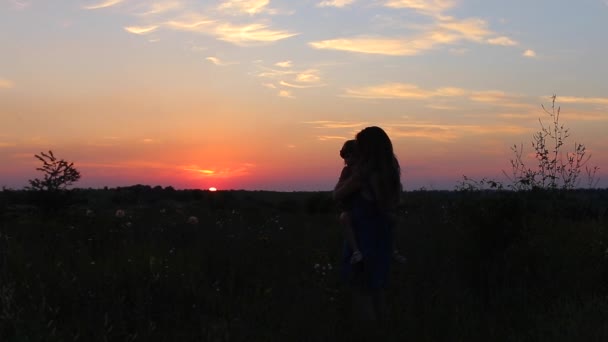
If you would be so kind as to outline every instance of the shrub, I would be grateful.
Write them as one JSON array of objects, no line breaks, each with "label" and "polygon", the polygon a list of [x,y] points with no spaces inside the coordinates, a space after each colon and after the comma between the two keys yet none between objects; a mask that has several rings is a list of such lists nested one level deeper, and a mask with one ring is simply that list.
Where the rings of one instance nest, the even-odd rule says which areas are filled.
[{"label": "shrub", "polygon": [[533,136],[532,146],[535,151],[534,158],[537,163],[536,167],[530,167],[523,158],[524,154],[523,144],[511,146],[514,157],[510,160],[511,166],[511,173],[509,174],[503,170],[503,174],[507,177],[510,183],[505,186],[502,182],[486,178],[476,180],[464,175],[462,180],[455,189],[465,191],[487,189],[503,190],[505,187],[514,190],[526,190],[541,189],[554,190],[558,189],[567,190],[578,187],[583,169],[587,178],[587,187],[592,188],[596,186],[599,181],[596,177],[599,166],[588,167],[587,164],[591,157],[587,152],[585,145],[575,142],[573,151],[564,151],[566,141],[570,136],[570,132],[560,121],[561,108],[555,104],[557,95],[553,95],[550,111],[542,104],[542,110],[551,118],[550,123],[547,127],[539,117],[540,128]]},{"label": "shrub", "polygon": [[37,168],[38,171],[42,171],[44,174],[44,178],[40,179],[36,178],[29,181],[30,186],[25,188],[30,190],[47,191],[51,191],[65,190],[69,186],[80,179],[81,175],[79,171],[74,167],[73,163],[69,163],[63,159],[59,159],[54,156],[53,152],[49,150],[48,154],[43,152],[39,155],[34,156],[43,163],[42,167]]}]

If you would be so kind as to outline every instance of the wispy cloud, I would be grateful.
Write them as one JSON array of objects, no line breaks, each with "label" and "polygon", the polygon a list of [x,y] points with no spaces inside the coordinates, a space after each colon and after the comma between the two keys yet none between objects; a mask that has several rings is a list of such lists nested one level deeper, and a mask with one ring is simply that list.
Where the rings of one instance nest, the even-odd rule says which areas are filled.
[{"label": "wispy cloud", "polygon": [[525,57],[527,57],[531,58],[536,57],[536,52],[530,49],[528,49],[524,51],[522,55]]},{"label": "wispy cloud", "polygon": [[231,168],[225,168],[205,167],[201,167],[197,165],[190,165],[178,167],[182,170],[192,172],[197,174],[201,177],[208,178],[231,178],[248,175],[251,173],[251,169],[255,167],[255,165],[250,163],[246,163],[239,166]]},{"label": "wispy cloud", "polygon": [[106,8],[114,6],[119,4],[124,1],[122,0],[106,0],[93,5],[83,6],[84,9],[92,10],[97,9]]},{"label": "wispy cloud", "polygon": [[15,86],[13,81],[6,79],[0,78],[0,89],[7,89],[14,88],[14,86]]},{"label": "wispy cloud", "polygon": [[487,103],[501,106],[505,107],[524,108],[529,108],[536,107],[526,103],[520,101],[521,96],[514,94],[509,94],[502,91],[490,90],[485,91],[474,91],[469,95],[469,99],[475,102]]},{"label": "wispy cloud", "polygon": [[302,89],[318,87],[325,86],[322,84],[306,85],[289,83],[284,81],[280,81],[279,84],[286,87]]},{"label": "wispy cloud", "polygon": [[273,65],[283,68],[290,68],[292,66],[292,62],[288,60],[286,61],[278,62]]},{"label": "wispy cloud", "polygon": [[31,3],[27,1],[11,0],[9,0],[13,8],[20,11],[20,10],[24,10],[32,5],[31,4]]},{"label": "wispy cloud", "polygon": [[218,9],[233,14],[244,14],[253,15],[266,12],[269,13],[274,13],[274,11],[267,8],[270,2],[269,0],[229,0],[225,1],[218,6]]},{"label": "wispy cloud", "polygon": [[387,125],[387,130],[390,130],[391,137],[398,138],[422,138],[442,142],[448,142],[473,135],[519,135],[528,132],[529,128],[520,126],[508,125],[489,125],[485,126],[477,125],[441,124],[430,122],[412,122],[410,123],[400,123]]},{"label": "wispy cloud", "polygon": [[[421,37],[408,40],[403,39],[376,37],[360,37],[333,39],[320,41],[310,42],[309,45],[316,49],[338,50],[343,51],[370,54],[376,54],[394,56],[409,56],[416,55],[424,51],[431,49],[436,43],[432,37]],[[446,39],[454,40],[446,36]]]},{"label": "wispy cloud", "polygon": [[347,136],[329,135],[319,135],[321,136],[317,136],[318,140],[324,141],[333,140],[346,140],[350,138]]},{"label": "wispy cloud", "polygon": [[315,6],[320,7],[334,7],[341,8],[349,5],[355,2],[355,0],[329,0],[325,1],[322,1]]},{"label": "wispy cloud", "polygon": [[428,90],[419,88],[417,85],[400,83],[388,83],[380,85],[353,89],[347,89],[345,94],[342,96],[366,99],[428,99],[433,97],[448,96],[463,96],[469,92],[463,89],[453,87],[439,88],[435,90]]},{"label": "wispy cloud", "polygon": [[171,11],[177,10],[183,8],[184,4],[179,1],[174,1],[170,0],[172,1],[157,2],[149,4],[147,10],[139,15],[144,16],[148,16],[157,15]]},{"label": "wispy cloud", "polygon": [[[410,100],[451,99],[467,99],[474,102],[491,104],[497,106],[517,108],[532,108],[531,104],[524,102],[522,96],[493,90],[483,91],[477,91],[454,87],[443,87],[435,89],[424,89],[414,84],[400,83],[387,83],[368,87],[354,88],[347,88],[342,96],[347,97],[363,99],[393,99]],[[426,107],[437,109],[454,109],[454,107],[444,103],[439,105],[435,104],[434,107]]]},{"label": "wispy cloud", "polygon": [[500,37],[492,38],[487,40],[488,43],[494,45],[509,46],[513,46],[518,44],[517,42],[508,37],[502,36]]},{"label": "wispy cloud", "polygon": [[210,56],[211,57],[206,57],[205,59],[216,65],[220,66],[224,66],[236,64],[238,63],[232,62],[227,62],[220,59],[219,58]]},{"label": "wispy cloud", "polygon": [[280,97],[291,98],[295,98],[292,94],[292,92],[288,90],[280,90],[278,94]]},{"label": "wispy cloud", "polygon": [[436,16],[440,16],[443,12],[455,6],[455,1],[449,0],[388,0],[384,5],[390,8],[405,8],[414,10],[423,14]]},{"label": "wispy cloud", "polygon": [[265,83],[264,86],[274,89],[282,87],[290,88],[279,91],[279,96],[292,98],[294,97],[292,89],[301,89],[321,87],[326,86],[322,81],[321,73],[320,70],[312,68],[303,70],[296,70],[286,67],[292,64],[290,61],[276,63],[275,65],[280,64],[285,68],[279,69],[275,69],[261,66],[261,71],[254,74],[259,77],[275,80],[277,83]]},{"label": "wispy cloud", "polygon": [[169,28],[180,31],[186,31],[202,33],[210,33],[213,26],[212,25],[216,23],[216,20],[211,19],[202,15],[193,13],[189,13],[165,22],[164,25]]},{"label": "wispy cloud", "polygon": [[[473,135],[517,135],[527,132],[530,128],[512,125],[498,124],[486,126],[479,125],[447,124],[428,121],[412,121],[406,120],[406,122],[386,122],[382,126],[393,139],[404,138],[420,138],[443,142],[450,142],[465,137]],[[352,122],[315,120],[303,123],[314,126],[312,127],[326,132],[330,134],[316,135],[321,140],[346,139],[353,136],[356,132],[365,127],[371,124],[367,122]],[[337,131],[341,132],[338,134],[331,134]]]},{"label": "wispy cloud", "polygon": [[608,98],[596,97],[584,97],[564,96],[560,96],[556,99],[561,103],[572,103],[589,104],[593,104],[608,105]]},{"label": "wispy cloud", "polygon": [[324,49],[345,51],[349,52],[395,56],[414,56],[445,44],[455,44],[462,41],[471,41],[481,44],[508,46],[519,45],[516,41],[509,37],[500,35],[488,28],[488,24],[485,20],[478,18],[470,18],[460,19],[442,14],[444,11],[455,6],[455,2],[446,0],[393,0],[383,3],[386,7],[398,9],[411,9],[419,13],[432,18],[433,23],[429,25],[417,26],[412,26],[418,33],[405,37],[362,36],[346,37],[309,42],[310,46],[316,49]]},{"label": "wispy cloud", "polygon": [[369,124],[366,122],[348,122],[342,121],[320,120],[314,121],[307,121],[302,123],[312,125],[315,127],[313,128],[324,129],[345,129],[362,128]]},{"label": "wispy cloud", "polygon": [[150,25],[152,26],[135,26],[123,27],[126,31],[134,34],[143,35],[153,32],[158,29],[159,26],[155,25]]},{"label": "wispy cloud", "polygon": [[225,23],[215,27],[214,31],[218,39],[226,41],[238,45],[249,45],[259,43],[270,43],[274,42],[295,36],[297,33],[281,30],[270,29],[268,25],[257,23],[242,25],[236,25]]}]

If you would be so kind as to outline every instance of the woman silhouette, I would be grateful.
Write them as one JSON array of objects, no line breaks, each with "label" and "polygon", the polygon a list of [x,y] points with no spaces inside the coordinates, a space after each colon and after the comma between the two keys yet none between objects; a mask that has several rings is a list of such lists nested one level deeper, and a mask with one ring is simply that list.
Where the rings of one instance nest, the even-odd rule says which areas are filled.
[{"label": "woman silhouette", "polygon": [[349,261],[353,252],[346,243],[342,263],[342,276],[353,289],[353,297],[356,314],[362,319],[375,321],[384,315],[384,290],[387,286],[389,269],[392,253],[392,222],[390,214],[399,202],[402,189],[400,178],[400,165],[394,154],[390,137],[379,127],[374,126],[365,128],[356,135],[358,159],[351,176],[346,180],[337,184],[334,190],[334,199],[339,200],[352,196],[351,224],[358,247],[362,255],[362,261],[354,264]]}]

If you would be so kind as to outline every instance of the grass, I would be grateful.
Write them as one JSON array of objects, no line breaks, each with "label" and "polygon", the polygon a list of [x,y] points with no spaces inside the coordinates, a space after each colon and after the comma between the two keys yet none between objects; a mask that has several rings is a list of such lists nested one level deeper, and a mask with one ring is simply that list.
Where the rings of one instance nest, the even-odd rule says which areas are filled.
[{"label": "grass", "polygon": [[[342,239],[330,193],[288,193],[233,191],[184,191],[138,186],[127,188],[100,190],[76,190],[59,206],[47,208],[25,191],[2,191],[0,195],[0,341],[331,341],[352,340],[353,323],[349,319],[349,294],[338,278]],[[449,341],[606,341],[608,333],[605,323],[608,318],[608,190],[557,192],[405,192],[396,240],[408,258],[407,265],[393,265],[388,293],[390,316],[382,327],[386,341]],[[117,209],[125,212],[124,217],[116,217]]]}]

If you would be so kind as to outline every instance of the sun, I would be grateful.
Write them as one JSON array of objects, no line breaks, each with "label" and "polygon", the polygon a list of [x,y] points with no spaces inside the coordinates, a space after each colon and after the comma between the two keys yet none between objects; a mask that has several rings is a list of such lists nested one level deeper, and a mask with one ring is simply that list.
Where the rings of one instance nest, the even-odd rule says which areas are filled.
[{"label": "sun", "polygon": [[208,190],[212,192],[218,191],[217,190],[217,188],[215,187],[210,187]]}]

